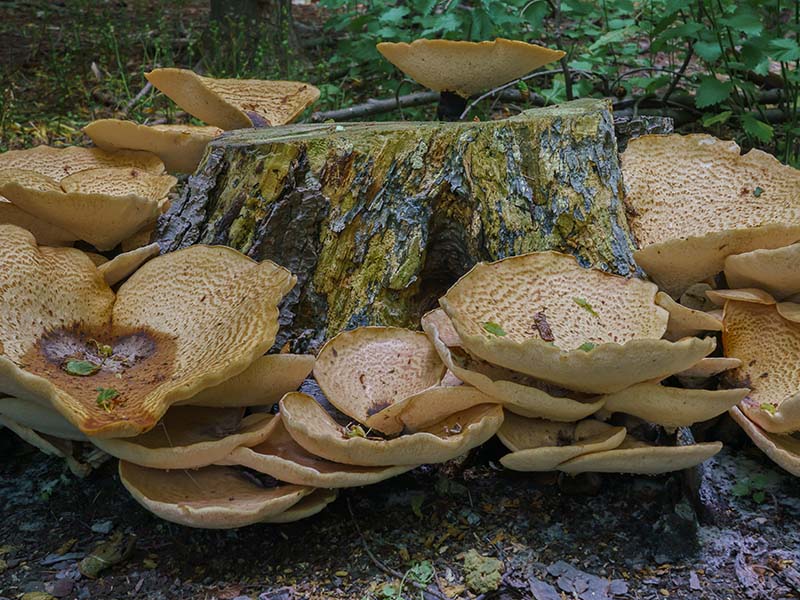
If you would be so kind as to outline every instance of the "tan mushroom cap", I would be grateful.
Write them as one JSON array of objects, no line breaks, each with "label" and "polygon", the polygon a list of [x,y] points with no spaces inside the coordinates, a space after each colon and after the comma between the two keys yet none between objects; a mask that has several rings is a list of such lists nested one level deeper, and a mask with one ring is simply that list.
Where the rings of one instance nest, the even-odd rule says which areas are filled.
[{"label": "tan mushroom cap", "polygon": [[742,428],[755,445],[760,449],[774,462],[793,475],[800,477],[800,440],[790,435],[771,433],[763,429],[749,419],[737,407],[733,407],[730,412],[731,416]]},{"label": "tan mushroom cap", "polygon": [[272,354],[259,357],[241,373],[215,386],[201,391],[196,395],[178,403],[195,406],[224,407],[270,406],[278,402],[286,393],[296,390],[311,372],[315,360],[313,355],[281,354]]},{"label": "tan mushroom cap", "polygon": [[[296,280],[288,271],[268,261],[258,263],[227,247],[195,246],[155,258],[136,271],[114,295],[91,260],[77,249],[37,247],[30,233],[11,226],[0,226],[0,271],[4,276],[4,285],[0,292],[0,394],[49,403],[84,433],[101,437],[124,437],[136,435],[153,427],[171,405],[239,374],[273,344],[278,328],[278,304]],[[61,365],[81,355],[102,366],[98,372],[86,378],[69,375]],[[98,404],[98,388],[113,389],[120,395],[108,411]],[[115,354],[108,358],[101,357],[99,343],[113,347]]]},{"label": "tan mushroom cap", "polygon": [[663,292],[657,292],[655,302],[669,312],[669,320],[667,330],[664,337],[672,342],[686,337],[695,336],[704,331],[722,331],[722,320],[710,313],[686,307],[680,304]]},{"label": "tan mushroom cap", "polygon": [[313,488],[290,485],[280,485],[266,489],[236,468],[223,466],[209,466],[196,470],[158,470],[120,461],[119,468],[120,479],[128,491],[142,506],[162,519],[190,527],[214,529],[232,529],[260,522],[283,513],[313,492]]},{"label": "tan mushroom cap", "polygon": [[311,453],[335,462],[365,466],[413,465],[443,462],[451,459],[487,441],[499,428],[503,419],[502,408],[498,405],[480,405],[450,416],[446,419],[419,432],[401,436],[390,440],[347,436],[343,427],[339,426],[315,399],[303,393],[288,393],[280,402],[283,423],[294,440]]},{"label": "tan mushroom cap", "polygon": [[724,265],[724,271],[727,283],[732,288],[757,288],[765,290],[778,300],[782,300],[800,292],[800,243],[774,249],[761,249],[726,257]]},{"label": "tan mushroom cap", "polygon": [[794,302],[780,302],[776,304],[776,309],[781,316],[788,321],[796,323],[800,323],[800,303]]},{"label": "tan mushroom cap", "polygon": [[736,142],[719,140],[706,134],[687,135],[648,135],[633,139],[621,157],[623,173],[628,190],[626,202],[630,208],[630,226],[641,248],[634,256],[639,265],[671,296],[676,297],[690,285],[703,280],[723,270],[725,257],[761,248],[776,248],[800,241],[800,171],[781,164],[775,157],[755,149],[742,156]]},{"label": "tan mushroom cap", "polygon": [[312,85],[302,82],[238,79],[215,79],[198,75],[191,70],[172,68],[159,68],[145,74],[147,80],[184,110],[193,116],[211,125],[227,130],[245,128],[264,124],[274,126],[290,123],[319,98],[320,91]]},{"label": "tan mushroom cap", "polygon": [[98,265],[98,270],[104,278],[106,282],[109,286],[113,286],[129,276],[148,260],[156,256],[160,253],[160,248],[158,243],[154,243],[128,252],[124,252],[115,256],[112,260],[106,261]]},{"label": "tan mushroom cap", "polygon": [[461,348],[461,341],[450,320],[442,309],[436,309],[423,316],[422,325],[447,368],[459,379],[481,391],[501,404],[509,411],[528,417],[537,417],[557,421],[576,421],[599,411],[604,403],[603,398],[563,390],[530,377],[474,358]]},{"label": "tan mushroom cap", "polygon": [[281,524],[295,522],[318,514],[337,498],[338,494],[337,490],[329,489],[316,489],[310,495],[306,496],[287,510],[274,516],[264,519],[262,523]]},{"label": "tan mushroom cap", "polygon": [[409,43],[398,43],[384,42],[377,44],[378,51],[401,71],[421,84],[433,90],[454,92],[466,97],[488,90],[523,76],[544,65],[558,60],[564,56],[565,52],[519,41],[500,38],[492,41],[477,42],[419,39]]},{"label": "tan mushroom cap", "polygon": [[155,174],[139,169],[131,167],[110,167],[84,170],[65,177],[59,183],[63,191],[70,193],[97,194],[106,194],[118,196],[135,195],[150,200],[158,202],[168,195],[177,182],[176,178],[170,175],[162,174]]},{"label": "tan mushroom cap", "polygon": [[269,434],[272,415],[260,413],[242,417],[244,409],[234,408],[172,407],[152,430],[131,438],[92,439],[93,443],[102,450],[115,457],[137,465],[160,469],[191,469],[211,465],[223,459],[239,446],[252,446],[263,442]]},{"label": "tan mushroom cap", "polygon": [[31,170],[59,182],[67,176],[84,170],[114,167],[134,168],[158,175],[164,172],[164,165],[160,158],[148,152],[136,151],[127,151],[107,152],[98,148],[87,148],[74,146],[63,148],[56,148],[42,145],[29,149],[0,153],[0,170],[11,169]]},{"label": "tan mushroom cap", "polygon": [[314,368],[314,376],[329,401],[340,411],[363,424],[387,433],[397,433],[403,428],[391,414],[387,419],[381,413],[386,409],[439,384],[445,372],[445,367],[425,334],[395,327],[360,327],[337,335],[326,343],[319,353]]},{"label": "tan mushroom cap", "polygon": [[[596,393],[617,391],[638,382],[662,378],[689,367],[714,350],[715,340],[691,338],[674,343],[660,338],[667,329],[668,312],[654,303],[657,287],[648,282],[611,275],[598,270],[581,268],[573,257],[555,252],[538,252],[477,265],[454,285],[440,301],[468,352],[488,362],[577,391]],[[549,331],[537,324],[543,314]],[[491,330],[501,328],[500,334]]]},{"label": "tan mushroom cap", "polygon": [[746,416],[768,432],[775,433],[787,433],[800,430],[800,324],[784,319],[778,312],[775,306],[750,302],[728,301],[725,306],[723,340],[725,356],[741,359],[742,366],[731,372],[731,378],[751,387],[750,395],[739,406]]},{"label": "tan mushroom cap", "polygon": [[150,152],[158,156],[163,161],[168,172],[193,173],[201,160],[208,142],[221,134],[222,130],[216,127],[177,124],[157,125],[141,125],[135,122],[116,119],[101,119],[88,124],[83,130],[99,148],[109,151],[115,151],[123,149],[142,150]]},{"label": "tan mushroom cap", "polygon": [[723,306],[730,300],[755,303],[767,305],[772,305],[777,302],[770,294],[762,290],[754,288],[743,288],[741,289],[725,289],[709,290],[705,293],[711,301],[718,306]]},{"label": "tan mushroom cap", "polygon": [[27,443],[35,447],[47,455],[63,458],[71,472],[78,477],[86,477],[91,471],[91,466],[82,463],[73,457],[73,447],[71,441],[41,433],[18,423],[3,415],[0,415],[0,426],[5,426]]},{"label": "tan mushroom cap", "polygon": [[597,472],[653,475],[686,469],[698,465],[718,453],[722,447],[722,442],[701,443],[685,446],[656,446],[628,437],[615,449],[582,455],[560,464],[558,470],[573,474],[588,472]]},{"label": "tan mushroom cap", "polygon": [[749,394],[749,389],[727,389],[719,390],[685,389],[665,386],[653,381],[637,384],[618,392],[612,393],[606,396],[605,410],[611,412],[620,412],[635,416],[649,422],[671,428],[691,425],[721,415],[744,399]]},{"label": "tan mushroom cap", "polygon": [[71,246],[78,236],[61,228],[51,224],[22,210],[5,198],[0,197],[0,225],[14,225],[30,231],[34,236],[39,244],[49,246]]},{"label": "tan mushroom cap", "polygon": [[[146,226],[128,238],[122,241],[120,245],[122,252],[129,252],[150,244],[154,234],[156,225],[152,224]],[[164,209],[162,205],[162,213],[163,215]]]},{"label": "tan mushroom cap", "polygon": [[509,469],[519,471],[550,471],[556,469],[559,464],[582,454],[612,449],[620,445],[626,437],[626,429],[622,427],[615,427],[594,419],[588,419],[575,423],[560,423],[539,419],[531,419],[507,413],[503,424],[498,432],[498,438],[511,452],[500,459],[501,464]]},{"label": "tan mushroom cap", "polygon": [[37,402],[16,398],[9,397],[0,399],[0,415],[10,419],[21,426],[32,429],[39,433],[67,440],[78,441],[86,441],[88,437],[71,424],[59,413],[49,406]]},{"label": "tan mushroom cap", "polygon": [[[53,179],[35,172],[17,169],[0,170],[0,194],[24,211],[40,219],[72,233],[79,238],[90,243],[101,250],[109,250],[148,224],[155,222],[160,212],[159,205],[157,201],[132,193],[117,195],[107,192],[67,192]],[[83,171],[75,176],[82,176]]]},{"label": "tan mushroom cap", "polygon": [[695,365],[675,375],[690,378],[708,378],[717,375],[726,371],[740,367],[742,363],[739,359],[730,357],[706,357],[697,362]]},{"label": "tan mushroom cap", "polygon": [[279,414],[273,421],[271,431],[265,441],[252,447],[241,447],[233,451],[227,458],[226,463],[242,465],[288,483],[321,488],[339,488],[370,485],[414,469],[416,465],[373,467],[356,466],[333,462],[312,454],[295,442],[283,424]]}]

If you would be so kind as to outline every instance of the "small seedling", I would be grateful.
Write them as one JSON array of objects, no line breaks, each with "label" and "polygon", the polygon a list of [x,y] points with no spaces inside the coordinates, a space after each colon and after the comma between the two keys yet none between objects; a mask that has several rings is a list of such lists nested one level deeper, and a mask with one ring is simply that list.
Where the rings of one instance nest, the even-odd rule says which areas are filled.
[{"label": "small seedling", "polygon": [[507,334],[500,325],[494,322],[488,321],[483,324],[483,328],[488,332],[494,335],[501,337],[506,336]]}]

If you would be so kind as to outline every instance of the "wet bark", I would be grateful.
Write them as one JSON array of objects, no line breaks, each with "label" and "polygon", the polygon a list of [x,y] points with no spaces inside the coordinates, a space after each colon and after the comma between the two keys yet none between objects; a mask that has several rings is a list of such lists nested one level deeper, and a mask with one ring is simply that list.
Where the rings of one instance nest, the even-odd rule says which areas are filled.
[{"label": "wet bark", "polygon": [[182,194],[160,221],[156,237],[165,252],[200,243],[229,245],[258,260],[272,259],[298,274],[298,284],[283,306],[280,345],[291,340],[293,350],[314,350],[327,337],[343,329],[371,323],[416,327],[419,318],[457,278],[479,261],[488,261],[531,251],[554,249],[574,254],[583,263],[627,275],[634,271],[631,240],[622,203],[622,183],[610,106],[602,101],[581,100],[555,107],[531,110],[509,120],[474,123],[372,123],[300,125],[228,133],[210,144],[203,162]]}]

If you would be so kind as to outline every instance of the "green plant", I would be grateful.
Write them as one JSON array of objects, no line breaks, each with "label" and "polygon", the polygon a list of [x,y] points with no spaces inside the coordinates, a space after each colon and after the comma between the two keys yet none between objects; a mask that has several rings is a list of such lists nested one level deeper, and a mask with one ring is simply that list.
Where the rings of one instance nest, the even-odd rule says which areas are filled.
[{"label": "green plant", "polygon": [[744,478],[740,479],[732,486],[731,491],[734,496],[739,497],[749,497],[755,502],[759,504],[765,502],[767,492],[775,483],[775,476],[770,477],[766,475],[756,475],[751,478]]}]

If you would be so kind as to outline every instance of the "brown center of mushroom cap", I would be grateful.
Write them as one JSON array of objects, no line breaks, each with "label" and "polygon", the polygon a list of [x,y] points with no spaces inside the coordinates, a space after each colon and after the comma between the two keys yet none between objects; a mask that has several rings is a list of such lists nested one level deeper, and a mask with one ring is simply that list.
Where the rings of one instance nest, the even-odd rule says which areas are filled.
[{"label": "brown center of mushroom cap", "polygon": [[[46,332],[21,361],[23,368],[50,381],[54,385],[80,402],[90,416],[84,426],[90,429],[118,421],[147,421],[152,420],[142,400],[154,389],[170,377],[174,370],[176,345],[172,338],[162,333],[147,329],[87,328],[79,324]],[[99,396],[106,389],[105,397]]]}]

